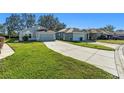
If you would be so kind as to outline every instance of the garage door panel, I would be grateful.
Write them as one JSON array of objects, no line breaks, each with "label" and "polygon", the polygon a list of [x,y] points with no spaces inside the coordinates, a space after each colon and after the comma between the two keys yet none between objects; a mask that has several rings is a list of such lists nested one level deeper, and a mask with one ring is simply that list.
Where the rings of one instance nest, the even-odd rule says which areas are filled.
[{"label": "garage door panel", "polygon": [[54,35],[50,34],[41,34],[40,36],[40,40],[43,41],[47,41],[54,40]]}]

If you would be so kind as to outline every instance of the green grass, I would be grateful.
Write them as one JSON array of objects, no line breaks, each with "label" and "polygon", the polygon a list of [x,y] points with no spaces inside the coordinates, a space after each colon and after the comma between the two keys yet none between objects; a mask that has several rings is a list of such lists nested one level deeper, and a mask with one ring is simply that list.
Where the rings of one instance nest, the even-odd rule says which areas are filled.
[{"label": "green grass", "polygon": [[104,50],[113,51],[115,50],[112,48],[101,45],[95,44],[91,44],[87,42],[68,42],[72,44],[81,46],[91,48]]},{"label": "green grass", "polygon": [[40,42],[27,42],[25,43],[9,43],[9,44],[15,51],[15,53],[11,56],[4,59],[0,61],[0,78],[15,79],[49,79],[47,78],[54,79],[60,79],[64,78],[65,79],[74,79],[89,78],[93,78],[97,79],[97,78],[101,79],[102,78],[114,78],[116,77],[94,66],[78,60],[68,57],[64,56],[49,49],[42,43]]},{"label": "green grass", "polygon": [[109,43],[114,44],[124,44],[124,40],[97,40],[97,42]]}]

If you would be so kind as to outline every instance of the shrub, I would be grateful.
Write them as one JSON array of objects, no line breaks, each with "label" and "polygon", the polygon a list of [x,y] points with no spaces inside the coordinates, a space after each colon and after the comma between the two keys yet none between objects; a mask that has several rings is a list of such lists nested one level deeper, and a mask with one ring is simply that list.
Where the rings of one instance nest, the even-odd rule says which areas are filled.
[{"label": "shrub", "polygon": [[23,40],[26,41],[28,41],[29,36],[28,35],[24,35],[26,36],[23,36]]},{"label": "shrub", "polygon": [[107,39],[105,35],[102,35],[97,38],[98,39],[102,39],[100,40]]},{"label": "shrub", "polygon": [[0,33],[0,36],[3,36],[1,37],[6,36],[4,34]]}]

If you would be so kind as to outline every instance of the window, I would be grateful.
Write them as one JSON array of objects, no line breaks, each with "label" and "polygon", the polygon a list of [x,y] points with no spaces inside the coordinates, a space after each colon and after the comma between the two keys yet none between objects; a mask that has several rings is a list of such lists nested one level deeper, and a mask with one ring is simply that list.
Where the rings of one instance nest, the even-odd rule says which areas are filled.
[{"label": "window", "polygon": [[29,34],[29,38],[31,38],[31,34]]},{"label": "window", "polygon": [[80,41],[83,41],[83,37],[80,37]]}]

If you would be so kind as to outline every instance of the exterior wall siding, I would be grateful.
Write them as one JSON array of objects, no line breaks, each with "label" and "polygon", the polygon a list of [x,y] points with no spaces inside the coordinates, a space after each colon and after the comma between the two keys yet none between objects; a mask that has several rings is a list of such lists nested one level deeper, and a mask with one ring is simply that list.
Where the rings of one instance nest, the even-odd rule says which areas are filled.
[{"label": "exterior wall siding", "polygon": [[74,40],[73,39],[73,33],[66,33],[65,36],[65,40],[70,41]]},{"label": "exterior wall siding", "polygon": [[24,32],[20,32],[19,35],[19,40],[22,41],[23,41],[23,36],[31,34],[31,38],[28,39],[30,40],[43,41],[48,41],[55,40],[56,39],[55,32],[29,32],[31,33],[27,32],[29,33]]},{"label": "exterior wall siding", "polygon": [[59,40],[63,40],[64,38],[63,39],[64,33],[63,32],[59,32],[57,33],[56,34],[56,39]]},{"label": "exterior wall siding", "polygon": [[85,32],[77,32],[69,33],[59,32],[56,34],[56,38],[59,40],[63,40],[72,41],[80,41],[80,38],[82,38],[82,42],[83,41],[87,40],[87,33]]},{"label": "exterior wall siding", "polygon": [[[84,41],[87,40],[87,34],[84,32],[74,32],[73,35],[73,41]],[[82,39],[83,40],[81,40],[81,39]]]}]

